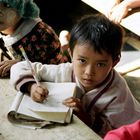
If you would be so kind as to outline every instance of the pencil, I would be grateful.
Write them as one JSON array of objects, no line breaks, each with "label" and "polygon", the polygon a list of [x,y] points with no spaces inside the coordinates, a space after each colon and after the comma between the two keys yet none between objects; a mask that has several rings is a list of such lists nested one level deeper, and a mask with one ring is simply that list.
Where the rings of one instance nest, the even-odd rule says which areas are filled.
[{"label": "pencil", "polygon": [[33,76],[38,86],[39,85],[40,85],[39,81],[38,80],[37,75],[31,64],[29,60],[23,47],[20,45],[19,48],[27,63],[31,70]]}]

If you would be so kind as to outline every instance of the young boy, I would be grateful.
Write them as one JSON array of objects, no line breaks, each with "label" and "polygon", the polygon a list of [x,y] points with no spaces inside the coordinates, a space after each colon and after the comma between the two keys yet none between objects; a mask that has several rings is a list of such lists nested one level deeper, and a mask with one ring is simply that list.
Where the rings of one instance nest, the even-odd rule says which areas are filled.
[{"label": "young boy", "polygon": [[[135,121],[140,118],[140,105],[132,95],[125,81],[120,74],[113,69],[115,65],[119,62],[121,53],[122,41],[123,34],[122,30],[120,26],[110,21],[105,16],[101,15],[94,15],[92,16],[88,16],[80,20],[72,29],[69,43],[72,57],[72,63],[65,63],[58,65],[43,65],[37,62],[32,64],[37,74],[39,81],[60,82],[76,82],[78,87],[77,97],[75,98],[70,97],[63,102],[66,106],[73,108],[76,115],[96,132],[102,136],[106,135],[106,132],[114,128],[117,128],[124,124],[128,124]],[[21,62],[14,65],[11,70],[11,83],[17,90],[21,90],[23,92],[28,92],[34,101],[41,102],[47,97],[48,93],[46,88],[37,85],[26,62]]]},{"label": "young boy", "polygon": [[52,28],[41,20],[39,17],[39,13],[40,11],[38,7],[33,1],[34,0],[0,0],[0,77],[10,76],[9,75],[9,71],[12,65],[24,59],[18,46],[22,46],[25,50],[30,61],[33,62],[39,62],[47,64],[57,64],[68,61],[68,58],[62,54],[60,50],[61,48],[58,36],[56,34]]}]

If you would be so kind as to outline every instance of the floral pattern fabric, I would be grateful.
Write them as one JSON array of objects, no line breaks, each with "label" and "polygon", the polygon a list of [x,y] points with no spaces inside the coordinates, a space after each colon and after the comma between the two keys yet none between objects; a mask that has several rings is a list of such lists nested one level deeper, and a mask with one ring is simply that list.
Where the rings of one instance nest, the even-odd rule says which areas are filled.
[{"label": "floral pattern fabric", "polygon": [[12,45],[13,53],[15,59],[25,60],[24,59],[19,48],[19,46],[22,46],[24,49],[28,57],[31,62],[40,62],[44,64],[57,64],[69,61],[67,56],[66,56],[62,53],[61,52],[61,46],[58,37],[54,31],[50,26],[45,23],[41,21],[37,24],[36,25],[30,32],[17,42],[16,43]]}]

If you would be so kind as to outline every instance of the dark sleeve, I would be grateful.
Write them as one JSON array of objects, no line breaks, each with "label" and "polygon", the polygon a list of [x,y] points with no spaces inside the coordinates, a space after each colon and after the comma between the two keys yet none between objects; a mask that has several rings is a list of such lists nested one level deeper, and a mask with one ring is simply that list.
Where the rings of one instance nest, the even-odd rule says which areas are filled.
[{"label": "dark sleeve", "polygon": [[13,47],[17,53],[21,55],[21,53],[19,49],[19,46],[22,45],[24,49],[25,50],[28,57],[31,62],[40,62],[43,64],[58,64],[63,62],[67,62],[67,61],[61,52],[61,47],[59,39],[55,32],[50,26],[43,22],[39,22],[31,31],[30,33],[29,33],[20,40],[15,44],[14,43]]},{"label": "dark sleeve", "polygon": [[28,82],[24,84],[23,84],[20,89],[21,92],[25,93],[29,93],[30,95],[29,86],[34,83],[36,82]]},{"label": "dark sleeve", "polygon": [[113,128],[110,122],[107,118],[106,116],[101,113],[95,115],[95,119],[91,127],[92,127],[93,130],[102,137],[104,137],[107,132],[113,129]]}]

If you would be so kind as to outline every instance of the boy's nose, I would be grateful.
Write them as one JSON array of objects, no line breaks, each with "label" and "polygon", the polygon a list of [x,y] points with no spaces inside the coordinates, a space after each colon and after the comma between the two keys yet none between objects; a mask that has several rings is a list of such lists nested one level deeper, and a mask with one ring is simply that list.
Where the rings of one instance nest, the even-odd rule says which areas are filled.
[{"label": "boy's nose", "polygon": [[85,68],[85,74],[92,76],[95,75],[95,68],[93,66],[89,65]]}]

